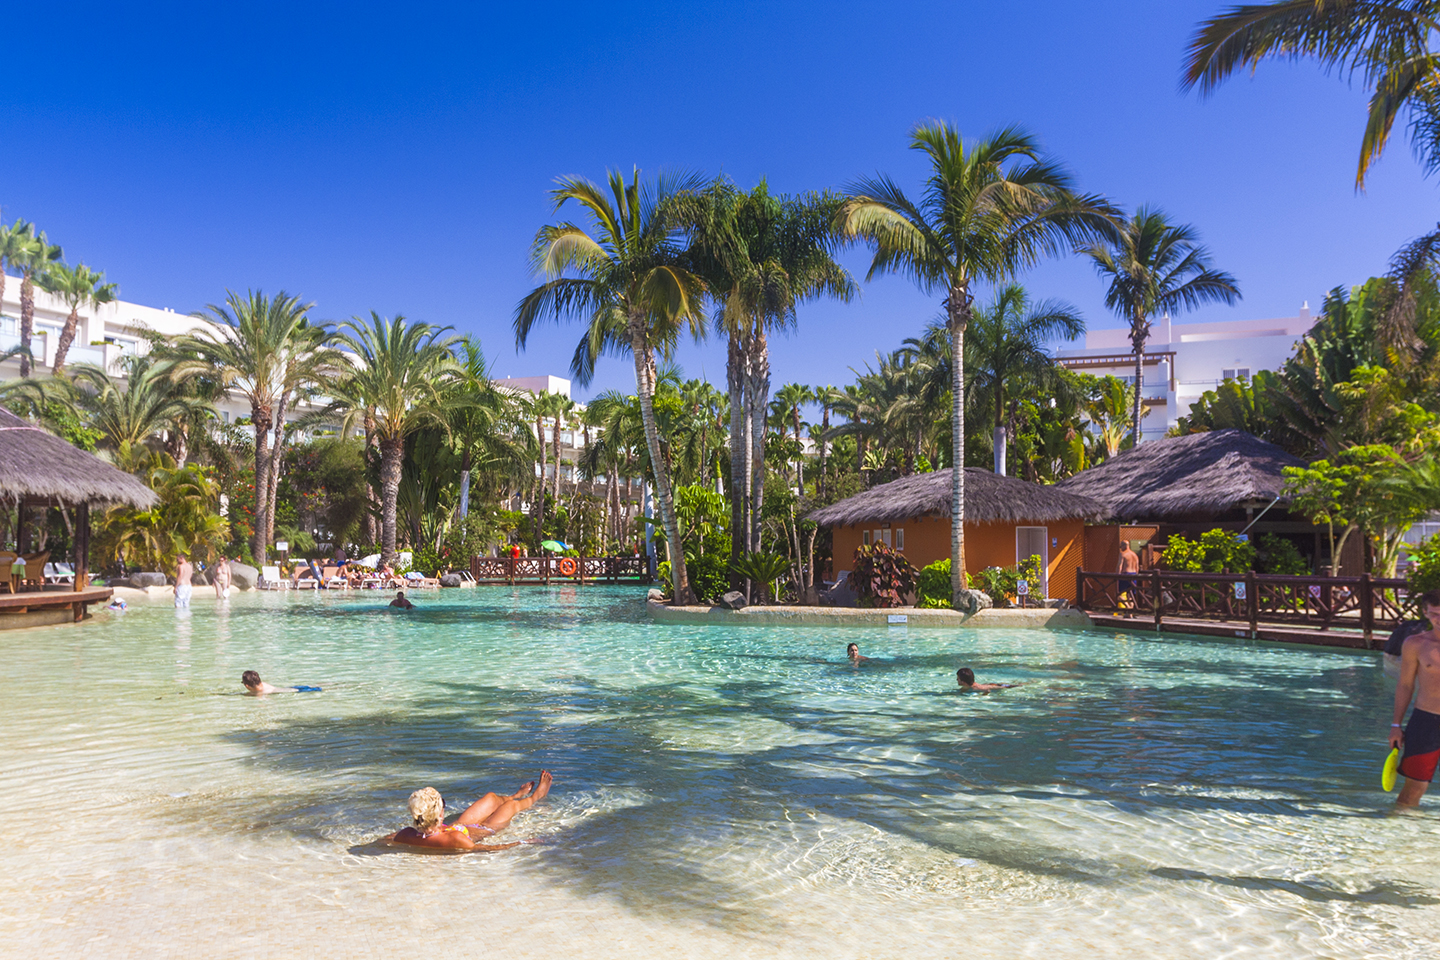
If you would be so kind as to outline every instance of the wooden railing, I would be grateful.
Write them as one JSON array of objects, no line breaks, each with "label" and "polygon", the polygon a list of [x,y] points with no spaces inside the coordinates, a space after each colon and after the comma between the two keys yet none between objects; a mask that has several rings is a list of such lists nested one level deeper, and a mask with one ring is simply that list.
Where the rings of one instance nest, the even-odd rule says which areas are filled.
[{"label": "wooden railing", "polygon": [[[554,582],[595,583],[650,583],[648,562],[646,556],[594,557],[565,558],[549,556],[513,558],[509,557],[477,557],[471,560],[471,574],[478,583],[502,584],[549,584]],[[562,565],[568,569],[569,562],[576,568],[570,573],[562,573]]]},{"label": "wooden railing", "polygon": [[1315,577],[1254,574],[1196,574],[1153,570],[1130,574],[1087,572],[1077,569],[1077,606],[1093,613],[1152,617],[1158,630],[1167,617],[1180,620],[1211,620],[1247,624],[1253,634],[1261,624],[1297,625],[1321,630],[1344,629],[1361,630],[1368,641],[1376,631],[1392,631],[1411,612],[1404,579],[1373,578],[1368,574],[1357,577]]}]

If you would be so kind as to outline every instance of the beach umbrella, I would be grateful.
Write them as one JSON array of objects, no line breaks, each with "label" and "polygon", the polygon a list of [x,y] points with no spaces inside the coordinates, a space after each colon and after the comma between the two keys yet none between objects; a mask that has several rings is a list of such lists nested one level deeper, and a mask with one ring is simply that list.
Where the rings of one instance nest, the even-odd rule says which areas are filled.
[{"label": "beach umbrella", "polygon": [[542,549],[558,553],[563,552],[568,548],[564,543],[553,540],[546,540],[541,543]]}]

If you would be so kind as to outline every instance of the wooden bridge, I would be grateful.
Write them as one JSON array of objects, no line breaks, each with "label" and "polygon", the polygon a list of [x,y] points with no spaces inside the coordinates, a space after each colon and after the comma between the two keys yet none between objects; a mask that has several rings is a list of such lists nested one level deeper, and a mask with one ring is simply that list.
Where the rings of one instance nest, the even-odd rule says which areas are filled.
[{"label": "wooden bridge", "polygon": [[478,557],[472,557],[470,572],[478,584],[545,585],[556,583],[606,584],[651,582],[647,556],[597,557]]},{"label": "wooden bridge", "polygon": [[1153,570],[1130,574],[1077,571],[1077,605],[1086,611],[1096,625],[1124,628],[1332,645],[1371,649],[1381,646],[1386,636],[1405,619],[1417,617],[1408,598],[1406,580],[1371,577],[1322,577],[1246,574],[1186,573]]}]

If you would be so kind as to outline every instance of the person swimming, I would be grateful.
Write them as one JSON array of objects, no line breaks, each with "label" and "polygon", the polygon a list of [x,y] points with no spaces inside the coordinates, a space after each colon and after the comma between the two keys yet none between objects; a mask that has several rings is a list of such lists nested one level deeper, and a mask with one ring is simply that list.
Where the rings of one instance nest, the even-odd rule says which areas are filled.
[{"label": "person swimming", "polygon": [[866,657],[860,654],[858,644],[852,642],[846,646],[846,655],[848,660],[853,664],[858,665],[865,662],[870,662],[872,658]]},{"label": "person swimming", "polygon": [[972,668],[960,668],[957,672],[957,681],[962,692],[971,692],[986,693],[1003,689],[1013,688],[1017,684],[981,683],[977,683]]},{"label": "person swimming", "polygon": [[266,694],[292,692],[322,692],[322,687],[300,685],[284,687],[276,687],[263,681],[255,670],[247,670],[242,675],[242,684],[250,695],[261,696]]},{"label": "person swimming", "polygon": [[389,607],[405,610],[410,610],[414,608],[414,604],[406,598],[403,590],[396,592],[396,598],[390,602]]},{"label": "person swimming", "polygon": [[547,796],[554,779],[548,770],[542,770],[538,782],[526,782],[511,796],[502,797],[492,792],[487,793],[474,802],[449,825],[444,824],[444,804],[441,795],[433,787],[425,787],[411,794],[407,803],[414,824],[382,838],[386,841],[412,846],[470,852],[474,851],[491,852],[520,846],[519,841],[500,844],[484,844],[476,841],[493,835],[508,826],[515,814],[528,809]]}]

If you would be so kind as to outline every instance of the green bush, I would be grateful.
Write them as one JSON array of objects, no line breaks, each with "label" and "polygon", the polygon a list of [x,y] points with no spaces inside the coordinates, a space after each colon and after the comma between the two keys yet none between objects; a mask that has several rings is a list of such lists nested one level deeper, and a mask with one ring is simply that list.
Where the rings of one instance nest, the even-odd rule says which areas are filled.
[{"label": "green bush", "polygon": [[729,569],[728,556],[717,553],[708,553],[703,555],[687,559],[686,567],[691,587],[701,602],[710,603],[715,601],[729,589]]},{"label": "green bush", "polygon": [[917,603],[917,607],[923,609],[953,609],[953,603],[949,600],[941,598],[929,597],[921,597]]},{"label": "green bush", "polygon": [[901,555],[881,542],[857,548],[855,552],[851,579],[860,605],[885,608],[902,606],[908,594],[914,591],[919,574],[915,567]]},{"label": "green bush", "polygon": [[1409,549],[1408,554],[1412,564],[1407,575],[1408,586],[1406,591],[1413,597],[1429,590],[1440,588],[1440,536],[1434,536]]},{"label": "green bush", "polygon": [[1163,564],[1167,569],[1180,572],[1240,573],[1254,568],[1256,557],[1255,546],[1232,531],[1216,528],[1203,533],[1198,542],[1181,536],[1171,536],[1163,554]]},{"label": "green bush", "polygon": [[1310,565],[1298,548],[1291,540],[1274,534],[1266,533],[1257,537],[1258,556],[1257,573],[1298,576],[1309,575],[1312,571]]},{"label": "green bush", "polygon": [[757,553],[748,553],[731,563],[729,567],[741,578],[750,580],[761,588],[762,595],[757,600],[762,603],[771,598],[779,599],[779,580],[789,572],[789,563],[786,558],[777,554]]},{"label": "green bush", "polygon": [[981,571],[974,577],[974,584],[976,588],[987,594],[995,606],[1001,606],[1013,598],[1018,598],[1018,582],[1023,578],[1030,586],[1030,595],[1039,597],[1043,570],[1043,560],[1037,555],[1033,555],[1015,566],[1007,567],[991,567]]},{"label": "green bush", "polygon": [[[953,608],[951,585],[951,561],[949,557],[926,566],[920,571],[916,589],[918,601],[917,606],[928,609]],[[970,587],[970,578],[967,574],[965,578],[966,588]]]}]

